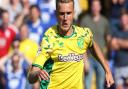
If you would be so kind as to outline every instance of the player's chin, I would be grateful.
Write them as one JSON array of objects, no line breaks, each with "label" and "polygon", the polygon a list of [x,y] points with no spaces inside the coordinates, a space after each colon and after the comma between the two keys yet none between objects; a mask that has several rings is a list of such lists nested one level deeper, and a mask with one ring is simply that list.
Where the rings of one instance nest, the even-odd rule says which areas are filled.
[{"label": "player's chin", "polygon": [[67,26],[62,26],[63,31],[68,31],[70,27],[70,26],[65,25]]}]

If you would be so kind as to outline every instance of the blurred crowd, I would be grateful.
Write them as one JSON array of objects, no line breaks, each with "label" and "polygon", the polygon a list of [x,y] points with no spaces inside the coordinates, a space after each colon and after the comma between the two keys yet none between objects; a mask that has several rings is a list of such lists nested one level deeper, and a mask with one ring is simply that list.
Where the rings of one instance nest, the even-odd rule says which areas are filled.
[{"label": "blurred crowd", "polygon": [[[27,78],[27,74],[29,66],[35,58],[37,54],[41,50],[40,46],[42,38],[46,30],[53,25],[57,24],[57,21],[55,13],[56,6],[55,5],[55,0],[0,0],[0,89],[39,89],[39,84],[38,82],[32,85],[28,83]],[[115,85],[112,86],[111,89],[128,89],[128,0],[75,0],[75,9],[74,24],[84,27],[88,27],[92,30],[94,38],[100,46],[103,52],[107,59],[109,65],[113,74],[115,81]],[[88,51],[88,61],[84,64],[86,65],[85,70],[85,89],[92,89],[92,77],[95,72],[96,81],[95,84],[97,89],[106,89],[105,84],[105,74],[103,69],[99,63],[91,56]]]}]

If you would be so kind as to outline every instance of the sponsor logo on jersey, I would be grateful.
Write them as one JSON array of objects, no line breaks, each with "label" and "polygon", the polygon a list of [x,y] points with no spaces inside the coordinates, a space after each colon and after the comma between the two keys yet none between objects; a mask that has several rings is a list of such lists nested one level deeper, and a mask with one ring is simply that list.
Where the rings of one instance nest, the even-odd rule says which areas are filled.
[{"label": "sponsor logo on jersey", "polygon": [[77,55],[75,53],[71,53],[66,56],[64,56],[61,54],[58,55],[58,59],[63,62],[69,62],[74,61],[79,62],[82,58],[83,60],[83,54]]}]

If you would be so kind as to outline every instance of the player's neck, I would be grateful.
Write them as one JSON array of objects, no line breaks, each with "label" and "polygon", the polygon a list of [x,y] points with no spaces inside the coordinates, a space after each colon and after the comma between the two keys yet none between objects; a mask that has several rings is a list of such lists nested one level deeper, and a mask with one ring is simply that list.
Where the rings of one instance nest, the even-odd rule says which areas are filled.
[{"label": "player's neck", "polygon": [[66,31],[62,30],[58,27],[59,29],[58,30],[60,35],[63,36],[71,36],[73,33],[73,28],[71,27],[69,27],[71,28]]}]

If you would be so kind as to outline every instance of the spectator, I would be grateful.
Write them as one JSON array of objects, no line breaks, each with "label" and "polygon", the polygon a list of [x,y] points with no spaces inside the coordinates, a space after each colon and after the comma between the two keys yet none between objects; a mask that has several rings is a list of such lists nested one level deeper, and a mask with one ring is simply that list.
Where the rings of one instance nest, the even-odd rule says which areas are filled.
[{"label": "spectator", "polygon": [[11,58],[11,62],[12,70],[8,70],[4,71],[5,75],[6,84],[4,85],[6,85],[6,89],[25,89],[26,85],[26,78],[27,74],[26,70],[21,67],[20,64],[20,55],[18,53],[14,53]]},{"label": "spectator", "polygon": [[24,14],[28,15],[29,14],[29,10],[30,6],[29,0],[22,0],[21,2],[23,9],[22,10]]},{"label": "spectator", "polygon": [[30,8],[30,18],[28,22],[27,23],[29,28],[30,34],[29,33],[29,38],[33,40],[37,43],[40,44],[42,38],[44,33],[47,29],[48,28],[46,24],[43,23],[40,17],[40,10],[38,6],[36,5],[32,5]]},{"label": "spectator", "polygon": [[109,16],[111,28],[112,30],[119,29],[117,28],[119,24],[119,20],[121,12],[122,7],[123,8],[128,9],[128,0],[111,0],[111,4],[110,8],[111,6],[110,11],[110,18]]},{"label": "spectator", "polygon": [[6,59],[7,54],[8,56],[9,49],[17,33],[17,31],[16,27],[10,24],[9,23],[9,15],[8,11],[4,10],[2,13],[2,23],[0,27],[0,64],[2,68],[3,66],[1,65],[3,65]]},{"label": "spectator", "polygon": [[16,15],[14,22],[15,26],[19,28],[24,21],[25,23],[28,19],[28,17],[30,10],[29,11],[30,5],[29,0],[23,0],[21,1],[22,7],[23,7],[21,12]]},{"label": "spectator", "polygon": [[[19,51],[20,44],[20,40],[19,39],[15,39],[12,44],[12,51],[10,52],[11,54],[10,53],[9,57],[15,53],[18,53],[19,54],[21,59],[20,60],[20,64],[23,68],[27,70],[28,68],[29,62],[26,57],[25,59],[25,56],[23,55],[24,54]],[[6,62],[5,64],[7,68],[7,65],[9,69],[13,69],[11,67],[11,62],[10,57]],[[6,70],[7,70],[7,69],[6,68]]]},{"label": "spectator", "polygon": [[121,15],[120,21],[121,23],[119,29],[113,32],[112,31],[112,36],[110,37],[112,37],[110,41],[111,45],[110,46],[113,51],[114,49],[115,55],[114,55],[115,57],[114,61],[115,77],[116,89],[124,89],[123,86],[124,80],[123,82],[123,77],[126,78],[128,77],[128,49],[127,51],[128,47],[128,12],[126,11],[127,12],[123,12]]},{"label": "spectator", "polygon": [[[94,40],[96,40],[100,46],[104,54],[105,54],[106,45],[105,44],[105,37],[106,33],[105,32],[109,30],[110,30],[109,27],[108,21],[103,15],[102,16],[100,12],[102,8],[99,0],[93,0],[91,4],[91,13],[84,16],[80,23],[81,25],[82,26],[91,28],[91,29],[94,34]],[[96,61],[98,60],[94,60],[94,57],[90,56],[89,55],[89,59],[90,65],[89,74],[85,76],[85,88],[87,89],[91,89],[91,83],[93,72],[94,70],[96,74],[96,88],[99,89],[104,89],[104,84],[105,76],[104,71],[100,64]]]},{"label": "spectator", "polygon": [[41,18],[44,24],[48,26],[48,28],[51,26],[55,25],[57,22],[56,16],[55,13],[55,0],[44,0],[42,1],[38,4],[41,12]]},{"label": "spectator", "polygon": [[10,0],[10,3],[7,8],[8,11],[10,16],[10,19],[9,19],[11,23],[13,23],[17,14],[19,14],[22,10],[22,6],[20,2],[20,0]]},{"label": "spectator", "polygon": [[38,48],[38,44],[30,39],[28,38],[29,34],[28,26],[26,24],[22,24],[20,28],[19,37],[20,35],[20,41],[19,52],[20,50],[21,54],[22,52],[25,57],[29,62],[31,64],[36,55]]},{"label": "spectator", "polygon": [[[20,61],[19,64],[21,67],[27,71],[29,66],[28,60],[27,60],[21,52],[19,52],[19,48],[20,42],[18,39],[15,39],[13,42],[12,47],[12,51],[10,52],[11,54],[10,55],[11,57],[14,53],[18,53],[20,57]],[[5,63],[5,67],[4,72],[5,70],[8,71],[12,71],[12,67],[11,63],[12,61],[10,57],[9,57],[7,61]],[[26,81],[27,84],[25,89],[32,89],[32,87],[29,83],[28,85],[28,81]]]}]

